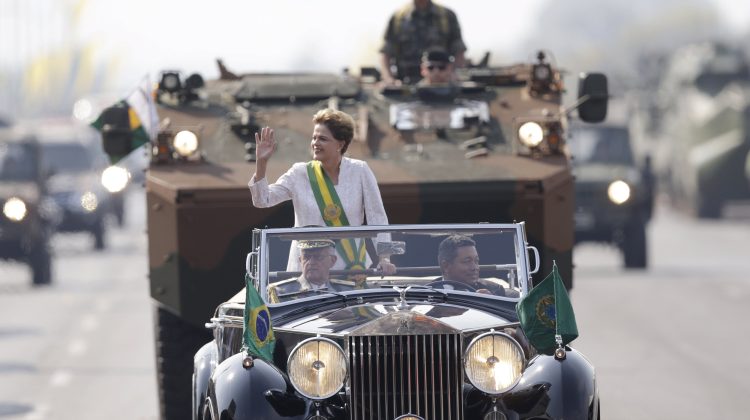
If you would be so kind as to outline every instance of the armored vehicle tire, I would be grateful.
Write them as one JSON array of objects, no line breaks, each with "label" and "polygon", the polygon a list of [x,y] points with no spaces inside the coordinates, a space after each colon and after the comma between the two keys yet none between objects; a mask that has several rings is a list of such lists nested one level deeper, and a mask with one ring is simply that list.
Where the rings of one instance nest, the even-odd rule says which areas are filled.
[{"label": "armored vehicle tire", "polygon": [[51,266],[51,256],[46,247],[42,247],[32,252],[29,263],[32,273],[32,284],[37,286],[50,284],[52,279]]},{"label": "armored vehicle tire", "polygon": [[182,420],[192,418],[192,398],[191,394],[193,367],[193,357],[198,349],[213,338],[206,331],[187,323],[177,316],[162,307],[157,307],[155,315],[156,359],[160,412],[162,420]]},{"label": "armored vehicle tire", "polygon": [[623,233],[623,240],[622,247],[624,268],[647,268],[647,247],[645,223],[640,215],[632,219],[632,221],[627,224]]}]

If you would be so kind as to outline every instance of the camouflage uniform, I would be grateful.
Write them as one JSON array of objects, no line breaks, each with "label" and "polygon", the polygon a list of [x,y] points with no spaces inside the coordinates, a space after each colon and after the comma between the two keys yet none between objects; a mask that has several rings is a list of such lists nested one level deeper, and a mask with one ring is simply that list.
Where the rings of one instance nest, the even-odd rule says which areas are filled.
[{"label": "camouflage uniform", "polygon": [[420,79],[420,61],[422,53],[427,50],[435,48],[443,49],[452,55],[465,51],[466,47],[462,39],[460,27],[455,13],[447,8],[431,2],[425,11],[417,10],[412,2],[395,13],[390,20],[384,36],[384,44],[380,51],[390,57],[391,63],[396,65],[397,69],[396,77],[408,83],[413,83]]}]

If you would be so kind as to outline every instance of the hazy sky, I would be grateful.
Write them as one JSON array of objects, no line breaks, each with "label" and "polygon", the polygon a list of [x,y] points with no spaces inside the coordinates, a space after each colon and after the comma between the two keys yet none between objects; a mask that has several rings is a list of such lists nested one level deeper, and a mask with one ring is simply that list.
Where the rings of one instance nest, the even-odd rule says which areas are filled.
[{"label": "hazy sky", "polygon": [[[119,80],[124,83],[148,73],[170,68],[191,72],[197,71],[210,78],[217,74],[214,58],[221,57],[233,69],[240,71],[280,71],[296,69],[337,71],[343,67],[377,63],[377,52],[388,17],[393,11],[404,4],[404,0],[355,1],[351,0],[191,0],[175,1],[133,0],[126,2],[89,0],[76,29],[79,42],[95,42],[101,54],[108,57],[117,57]],[[443,4],[457,12],[469,50],[468,57],[477,59],[486,51],[492,51],[494,62],[507,62],[526,58],[532,52],[518,51],[518,46],[531,31],[544,30],[543,24],[534,20],[546,0],[443,0]],[[740,32],[746,32],[750,18],[750,1],[730,0],[714,0],[730,26]]]}]

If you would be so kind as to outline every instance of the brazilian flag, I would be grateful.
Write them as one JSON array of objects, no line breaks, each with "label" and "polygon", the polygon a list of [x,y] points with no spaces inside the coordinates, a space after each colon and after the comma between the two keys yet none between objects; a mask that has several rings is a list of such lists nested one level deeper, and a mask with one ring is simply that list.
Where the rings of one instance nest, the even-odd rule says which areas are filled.
[{"label": "brazilian flag", "polygon": [[275,343],[275,339],[271,323],[271,318],[270,313],[266,305],[258,293],[250,277],[246,273],[245,277],[246,285],[246,293],[244,317],[243,348],[248,353],[262,358],[269,362],[273,362],[273,351]]},{"label": "brazilian flag", "polygon": [[532,345],[542,354],[552,355],[557,347],[556,334],[562,338],[562,345],[566,345],[578,337],[578,332],[574,312],[568,295],[555,263],[554,263],[552,271],[544,280],[535,287],[518,303],[516,308],[521,327]]}]

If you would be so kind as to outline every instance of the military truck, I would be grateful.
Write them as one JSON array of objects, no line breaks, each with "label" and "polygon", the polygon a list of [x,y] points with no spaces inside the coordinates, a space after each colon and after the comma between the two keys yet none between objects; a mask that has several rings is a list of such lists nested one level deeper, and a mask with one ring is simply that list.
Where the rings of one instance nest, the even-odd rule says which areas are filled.
[{"label": "military truck", "polygon": [[728,201],[750,199],[750,188],[746,176],[747,163],[750,158],[750,65],[741,50],[723,44],[708,42],[684,46],[677,50],[667,59],[659,83],[651,117],[652,136],[658,139],[657,151],[654,158],[655,168],[666,192],[676,205],[687,208],[699,218],[719,218]]},{"label": "military truck", "polygon": [[0,205],[2,209],[0,216],[0,259],[14,260],[26,263],[31,270],[32,285],[46,285],[52,283],[52,258],[49,243],[56,221],[54,208],[47,199],[46,185],[47,177],[42,168],[40,147],[35,137],[29,133],[11,126],[7,128],[0,128]]},{"label": "military truck", "polygon": [[[252,207],[247,184],[254,171],[254,133],[262,126],[273,126],[279,147],[266,173],[274,181],[295,162],[310,160],[311,117],[321,108],[337,108],[354,116],[358,129],[347,155],[367,161],[377,178],[390,224],[527,221],[529,242],[538,248],[542,271],[549,272],[555,261],[568,285],[572,288],[572,269],[574,186],[565,143],[568,114],[576,106],[581,119],[592,122],[604,120],[607,108],[607,80],[601,73],[582,75],[579,85],[579,101],[568,110],[561,105],[564,88],[560,70],[541,53],[535,62],[502,67],[467,68],[458,75],[460,82],[451,85],[382,87],[377,69],[364,67],[359,74],[234,74],[219,61],[221,78],[206,81],[198,74],[185,75],[175,71],[162,72],[155,96],[162,128],[151,145],[152,161],[146,177],[151,295],[155,302],[157,362],[162,417],[168,419],[189,418],[192,356],[207,339],[203,323],[218,305],[243,287],[244,259],[250,248],[250,233],[254,227],[289,227],[294,219],[291,203],[263,210]],[[105,151],[120,156],[137,146],[130,134],[127,110],[110,107],[102,116]]]}]

